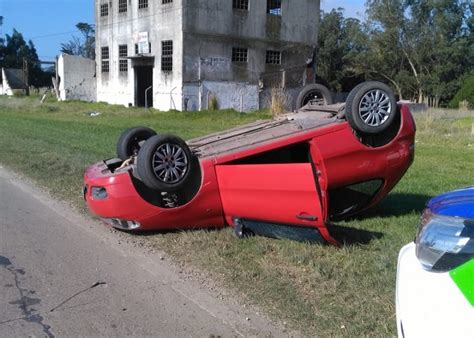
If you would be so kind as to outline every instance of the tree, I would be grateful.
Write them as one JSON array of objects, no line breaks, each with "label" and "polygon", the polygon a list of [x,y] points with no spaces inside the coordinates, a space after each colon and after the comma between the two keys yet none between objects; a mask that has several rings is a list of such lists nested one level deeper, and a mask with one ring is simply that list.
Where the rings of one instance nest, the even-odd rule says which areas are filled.
[{"label": "tree", "polygon": [[452,108],[459,108],[462,101],[466,101],[469,109],[474,109],[474,72],[464,77],[461,88],[459,90],[451,101],[449,105]]},{"label": "tree", "polygon": [[[4,43],[5,41],[3,37],[1,35],[0,37],[0,62],[2,62],[4,58]],[[0,26],[4,25],[3,24],[3,16],[0,16]]]},{"label": "tree", "polygon": [[71,55],[78,55],[86,58],[95,59],[95,31],[94,26],[86,23],[81,22],[76,25],[77,30],[82,34],[82,37],[73,36],[69,42],[61,44],[61,52]]},{"label": "tree", "polygon": [[29,81],[30,85],[37,87],[45,86],[50,84],[44,80],[45,79],[37,53],[35,46],[31,40],[27,43],[24,39],[22,34],[14,29],[12,35],[7,34],[1,50],[0,67],[24,69],[24,61],[26,60],[28,67]]},{"label": "tree", "polygon": [[317,65],[317,75],[318,81],[323,83],[329,87],[332,91],[341,91],[348,90],[363,79],[363,73],[356,65],[355,61],[360,53],[365,49],[364,45],[366,38],[359,20],[350,18],[344,19],[343,8],[337,8],[328,13],[322,12],[318,37],[318,50],[316,55]]},{"label": "tree", "polygon": [[419,102],[425,102],[435,107],[441,102],[447,102],[459,88],[461,76],[472,68],[472,5],[469,0],[368,0],[366,4],[368,17],[370,52],[366,60],[371,60],[374,67],[373,71],[378,72],[389,81],[399,92]]}]

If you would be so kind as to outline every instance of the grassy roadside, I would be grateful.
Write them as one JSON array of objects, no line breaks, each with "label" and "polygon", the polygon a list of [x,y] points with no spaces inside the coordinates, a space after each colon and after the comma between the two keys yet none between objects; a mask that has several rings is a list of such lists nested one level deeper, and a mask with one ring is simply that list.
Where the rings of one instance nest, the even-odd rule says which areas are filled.
[{"label": "grassy roadside", "polygon": [[[236,240],[229,229],[218,231],[200,231],[152,235],[146,237],[152,244],[164,250],[186,264],[205,270],[212,277],[242,294],[248,301],[257,303],[267,311],[291,326],[313,335],[358,335],[386,336],[395,334],[394,290],[397,253],[400,247],[413,239],[419,214],[426,199],[440,192],[474,183],[474,136],[470,135],[474,118],[440,119],[428,115],[417,118],[419,132],[417,138],[416,161],[405,177],[380,206],[362,217],[337,224],[355,229],[371,238],[368,243],[347,245],[340,249],[329,246],[280,241],[257,237],[244,240]],[[232,111],[207,113],[151,112],[108,105],[73,102],[64,103],[48,102],[42,105],[34,98],[0,98],[0,163],[25,174],[49,190],[57,197],[66,199],[79,207],[83,205],[80,193],[83,170],[88,164],[113,156],[117,137],[123,129],[135,125],[147,125],[157,130],[175,133],[185,138],[201,135],[265,117],[264,113],[243,115]],[[90,117],[87,112],[101,111],[98,117]]]}]

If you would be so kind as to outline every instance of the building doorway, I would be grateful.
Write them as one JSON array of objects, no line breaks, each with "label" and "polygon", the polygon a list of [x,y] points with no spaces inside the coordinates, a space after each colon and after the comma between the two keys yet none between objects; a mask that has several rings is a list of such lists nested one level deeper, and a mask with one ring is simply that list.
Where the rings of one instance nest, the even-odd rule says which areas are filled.
[{"label": "building doorway", "polygon": [[135,106],[140,107],[153,107],[153,89],[149,87],[153,87],[153,66],[134,66],[135,74]]}]

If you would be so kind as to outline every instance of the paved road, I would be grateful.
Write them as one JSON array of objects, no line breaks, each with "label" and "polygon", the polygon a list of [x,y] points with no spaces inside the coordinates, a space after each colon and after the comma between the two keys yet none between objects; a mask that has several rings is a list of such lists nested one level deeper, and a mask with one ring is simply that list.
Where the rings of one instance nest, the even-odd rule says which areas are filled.
[{"label": "paved road", "polygon": [[162,336],[166,337],[223,335],[228,336],[282,334],[260,317],[251,316],[246,310],[214,298],[209,292],[192,281],[180,279],[179,274],[164,261],[160,261],[159,254],[147,254],[125,243],[118,244],[117,236],[96,222],[90,221],[70,211],[58,202],[51,201],[44,195],[0,167],[0,337],[36,336],[40,337],[69,336]]}]

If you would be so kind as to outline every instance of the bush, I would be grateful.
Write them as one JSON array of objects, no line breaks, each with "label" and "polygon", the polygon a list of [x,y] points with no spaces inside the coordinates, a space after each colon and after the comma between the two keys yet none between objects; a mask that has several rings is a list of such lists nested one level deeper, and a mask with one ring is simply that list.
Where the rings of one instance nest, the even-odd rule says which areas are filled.
[{"label": "bush", "polygon": [[16,97],[24,97],[26,94],[24,90],[15,90],[17,89],[13,90],[13,96]]},{"label": "bush", "polygon": [[469,74],[471,75],[466,76],[463,81],[460,89],[454,97],[450,102],[449,107],[452,108],[460,108],[460,105],[466,106],[466,103],[462,101],[467,101],[468,108],[473,109],[474,107],[474,74]]},{"label": "bush", "polygon": [[219,109],[219,106],[217,98],[215,95],[210,95],[208,105],[208,110],[211,111],[215,111]]},{"label": "bush", "polygon": [[291,104],[291,97],[283,88],[277,87],[273,87],[271,90],[270,106],[272,113],[273,116],[276,117],[282,114],[283,114],[290,108]]}]

